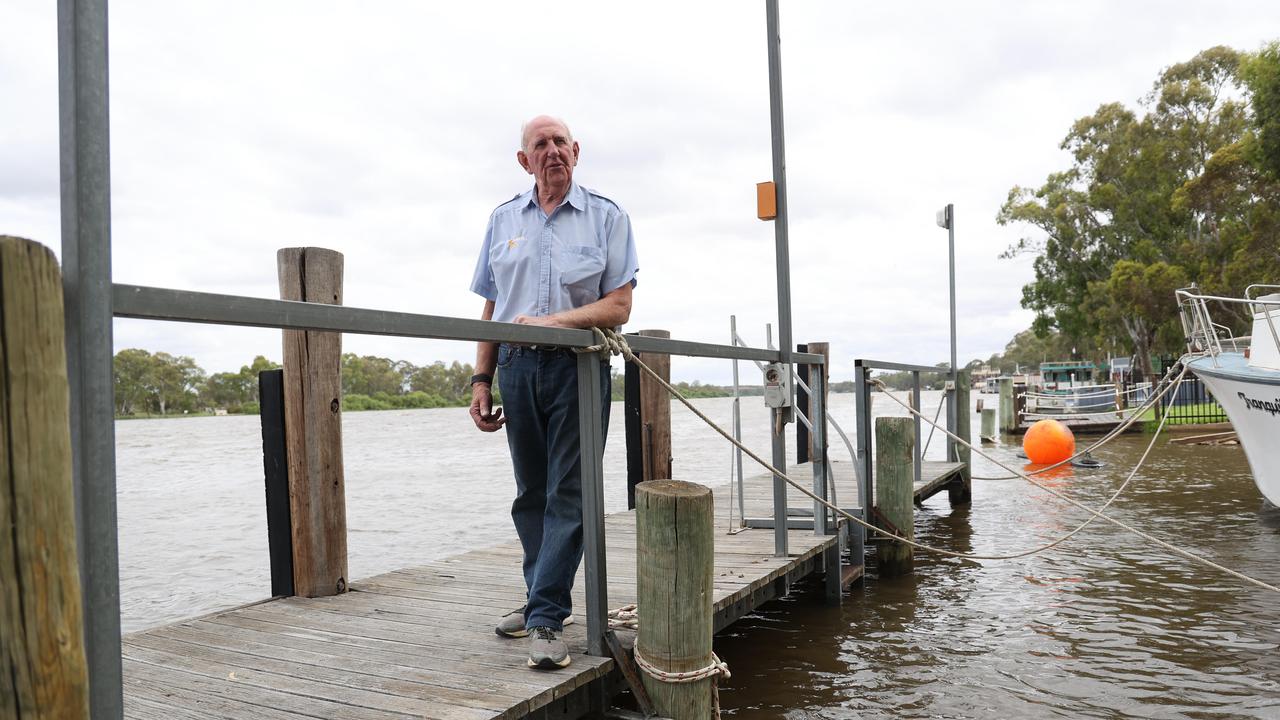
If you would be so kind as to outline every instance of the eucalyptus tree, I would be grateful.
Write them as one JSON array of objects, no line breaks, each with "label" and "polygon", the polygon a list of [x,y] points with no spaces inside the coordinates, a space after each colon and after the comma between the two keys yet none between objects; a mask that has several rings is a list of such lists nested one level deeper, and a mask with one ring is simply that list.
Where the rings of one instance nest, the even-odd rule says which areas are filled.
[{"label": "eucalyptus tree", "polygon": [[1240,79],[1241,53],[1217,46],[1163,70],[1137,110],[1112,102],[1074,123],[1061,145],[1074,159],[1070,167],[1051,174],[1039,188],[1013,187],[996,220],[1002,224],[1026,224],[1039,231],[1016,242],[1001,257],[1033,253],[1035,280],[1024,287],[1022,305],[1037,312],[1033,328],[1042,335],[1055,328],[1077,345],[1099,348],[1123,339],[1131,349],[1140,368],[1150,376],[1152,351],[1173,349],[1179,343],[1173,289],[1194,282],[1216,291],[1239,281],[1229,270],[1255,236],[1250,222],[1256,215],[1257,171],[1241,163],[1241,145],[1250,135],[1250,112],[1246,89]]}]

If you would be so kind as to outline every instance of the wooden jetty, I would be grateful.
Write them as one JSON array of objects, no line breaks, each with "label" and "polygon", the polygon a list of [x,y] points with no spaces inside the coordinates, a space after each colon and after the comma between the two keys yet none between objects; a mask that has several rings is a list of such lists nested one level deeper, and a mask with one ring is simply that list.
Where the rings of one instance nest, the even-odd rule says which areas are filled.
[{"label": "wooden jetty", "polygon": [[[492,629],[498,617],[523,603],[520,545],[514,541],[353,582],[348,593],[324,598],[279,598],[127,635],[124,639],[125,717],[141,720],[219,718],[351,718],[377,720],[396,718],[573,718],[607,706],[607,700],[624,686],[613,659],[587,655],[583,614],[564,633],[574,657],[570,667],[552,673],[526,668],[526,641],[499,638]],[[743,529],[729,535],[731,495],[727,486],[715,488],[714,628],[718,632],[769,600],[785,595],[794,582],[823,569],[824,553],[836,543],[836,535],[818,536],[805,529],[788,530],[789,556],[775,558],[772,529]],[[622,510],[605,518],[610,607],[636,602],[635,512]],[[963,464],[926,462],[914,490],[917,503],[956,482]],[[743,482],[748,516],[769,517],[772,498],[771,476],[758,475]],[[861,504],[850,463],[832,462],[841,506]],[[812,500],[789,487],[789,508],[798,513],[812,508]],[[862,566],[846,566],[842,582],[846,585],[862,575]],[[581,574],[575,588],[575,608],[584,608]],[[795,477],[811,476],[808,464],[790,468]]]},{"label": "wooden jetty", "polygon": [[[358,719],[576,717],[602,708],[623,683],[612,658],[587,656],[581,574],[574,590],[578,621],[565,627],[574,660],[567,669],[549,672],[526,668],[526,641],[499,638],[492,630],[499,616],[523,604],[520,545],[514,541],[353,582],[348,593],[322,598],[280,598],[132,634],[124,637],[125,716],[142,720],[189,718],[354,718]],[[769,600],[785,595],[793,582],[822,569],[824,554],[838,539],[798,529],[788,531],[789,556],[775,557],[772,529],[745,529],[729,535],[731,498],[728,487],[715,488],[714,626],[717,632]],[[608,590],[611,608],[636,602],[635,512],[626,510],[606,516]],[[771,513],[772,476],[762,475],[743,482],[747,514],[764,517]],[[842,505],[857,504],[857,488],[846,471],[839,488]],[[812,501],[791,489],[789,507],[812,508]],[[845,584],[862,575],[860,565],[845,572]],[[791,468],[798,477],[812,476],[808,465]]]}]

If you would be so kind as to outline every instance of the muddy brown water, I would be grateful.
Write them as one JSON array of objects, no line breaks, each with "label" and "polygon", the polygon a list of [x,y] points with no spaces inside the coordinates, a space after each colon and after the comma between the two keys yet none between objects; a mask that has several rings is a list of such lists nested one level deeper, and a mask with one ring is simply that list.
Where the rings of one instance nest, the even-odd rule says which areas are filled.
[{"label": "muddy brown water", "polygon": [[[916,572],[907,578],[878,578],[873,568],[839,608],[825,607],[820,584],[798,586],[789,598],[769,604],[716,638],[716,650],[733,670],[721,693],[725,715],[741,718],[1129,718],[1280,718],[1280,597],[1170,555],[1115,527],[1097,524],[1059,548],[1025,560],[976,562],[917,555]],[[259,427],[255,416],[117,422],[122,623],[127,632],[264,598],[269,592]],[[514,538],[508,513],[512,490],[504,438],[475,432],[463,408],[394,412],[347,413],[344,424],[351,576],[357,579]],[[1280,584],[1280,511],[1263,505],[1239,448],[1161,444],[1110,513],[1152,534],[1273,584]],[[917,539],[953,550],[991,554],[1021,550],[1062,534],[1084,520],[1084,513],[1020,481],[974,481],[972,506],[952,509],[943,493],[917,511]],[[673,408],[675,476],[713,484],[728,482],[731,456],[727,445],[683,408]],[[1060,490],[1089,505],[1099,505],[1117,487],[1145,447],[1147,436],[1129,434],[1095,455],[1107,464],[1098,470],[1073,470],[1049,479]],[[625,507],[625,460],[620,411],[614,413],[606,455],[606,509]],[[767,417],[758,398],[743,400],[746,441],[768,454]],[[853,430],[852,396],[835,395],[830,410],[846,430]],[[698,400],[703,410],[727,424],[729,399]],[[1022,462],[1008,444],[991,450],[1005,462]],[[999,469],[979,459],[976,474],[999,475]],[[925,394],[924,410],[932,416],[938,395]],[[942,458],[942,442],[935,436],[928,455]],[[833,436],[832,456],[844,458],[843,444]],[[877,411],[900,415],[888,401],[877,403]]]}]

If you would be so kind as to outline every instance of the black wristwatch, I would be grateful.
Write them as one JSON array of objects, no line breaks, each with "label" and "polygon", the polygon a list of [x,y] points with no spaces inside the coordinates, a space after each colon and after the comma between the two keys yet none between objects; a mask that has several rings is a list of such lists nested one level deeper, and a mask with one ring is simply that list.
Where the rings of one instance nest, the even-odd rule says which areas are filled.
[{"label": "black wristwatch", "polygon": [[469,384],[473,386],[475,384],[481,382],[491,385],[493,380],[492,375],[481,373],[471,376]]}]

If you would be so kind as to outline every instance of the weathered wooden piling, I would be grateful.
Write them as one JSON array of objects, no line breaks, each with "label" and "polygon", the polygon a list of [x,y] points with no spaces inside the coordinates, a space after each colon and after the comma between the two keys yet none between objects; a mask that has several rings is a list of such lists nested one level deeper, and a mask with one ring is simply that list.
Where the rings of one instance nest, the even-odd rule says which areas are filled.
[{"label": "weathered wooden piling", "polygon": [[[711,665],[713,626],[713,497],[710,489],[695,483],[671,480],[658,480],[638,484],[636,496],[637,596],[639,623],[636,650],[650,664],[666,672],[691,672]],[[712,717],[712,678],[681,684],[662,682],[645,673],[642,681],[659,715],[677,720]]]},{"label": "weathered wooden piling", "polygon": [[[969,371],[957,372],[955,398],[957,410],[955,434],[968,443],[972,443],[971,428],[971,414],[970,399],[971,385]],[[971,501],[970,485],[971,481],[971,447],[955,441],[955,460],[965,464],[961,472],[962,485],[953,485],[948,490],[949,500],[952,505],[963,504]]]},{"label": "weathered wooden piling", "polygon": [[1012,432],[1014,428],[1013,378],[1001,377],[999,381],[999,432],[1004,433]]},{"label": "weathered wooden piling", "polygon": [[[341,431],[341,333],[285,330],[283,336],[285,383],[285,415],[295,594],[308,597],[328,596],[347,591],[347,537]],[[342,304],[343,255],[323,248],[287,248],[277,251],[280,299],[338,305]]]},{"label": "weathered wooden piling", "polygon": [[[875,420],[876,445],[876,476],[875,480],[876,504],[886,529],[909,539],[914,539],[914,516],[913,459],[915,447],[914,424],[910,417],[882,417]],[[898,541],[888,541],[878,547],[878,568],[881,576],[894,576],[910,573],[913,569],[913,548]]]},{"label": "weathered wooden piling", "polygon": [[994,443],[996,439],[996,419],[997,412],[995,408],[984,408],[981,412],[981,428],[980,437],[982,442],[987,443]]},{"label": "weathered wooden piling", "polygon": [[83,614],[74,517],[68,387],[61,278],[56,260],[50,249],[29,240],[0,235],[0,446],[5,461],[0,465],[0,579],[0,686],[0,717],[21,719],[76,720],[89,717],[89,688],[83,634]]},{"label": "weathered wooden piling", "polygon": [[[670,479],[671,475],[671,397],[668,390],[646,373],[640,373],[640,396],[644,451],[643,456],[644,480]],[[670,356],[665,354],[643,353],[640,359],[665,381],[670,382]],[[643,336],[669,339],[671,335],[667,330],[649,329],[638,331]]]},{"label": "weathered wooden piling", "polygon": [[[635,508],[635,487],[640,483],[652,480],[671,478],[671,397],[667,389],[632,363],[626,363],[624,371],[625,388],[624,407],[626,434],[628,477],[628,509]],[[637,353],[637,357],[665,381],[670,382],[670,355],[654,353]],[[662,338],[671,338],[668,330],[649,329],[638,331],[638,335]]]}]

